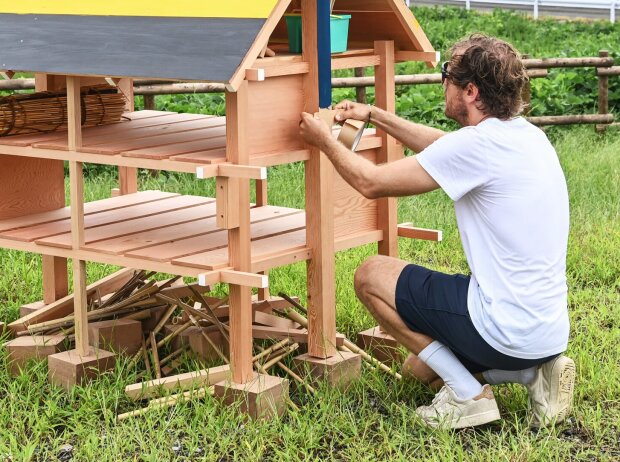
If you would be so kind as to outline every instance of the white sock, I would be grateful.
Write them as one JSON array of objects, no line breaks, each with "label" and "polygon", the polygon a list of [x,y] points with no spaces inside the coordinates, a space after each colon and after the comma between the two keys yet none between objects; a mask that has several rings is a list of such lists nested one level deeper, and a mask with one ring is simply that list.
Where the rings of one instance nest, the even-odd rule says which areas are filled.
[{"label": "white sock", "polygon": [[527,369],[516,371],[509,371],[496,369],[483,372],[483,376],[488,383],[492,385],[506,383],[516,383],[524,385],[527,385],[533,381],[536,373],[536,366]]},{"label": "white sock", "polygon": [[467,370],[450,349],[437,341],[434,341],[418,354],[418,358],[432,368],[455,393],[459,399],[467,400],[476,397],[483,391],[482,386],[471,373]]}]

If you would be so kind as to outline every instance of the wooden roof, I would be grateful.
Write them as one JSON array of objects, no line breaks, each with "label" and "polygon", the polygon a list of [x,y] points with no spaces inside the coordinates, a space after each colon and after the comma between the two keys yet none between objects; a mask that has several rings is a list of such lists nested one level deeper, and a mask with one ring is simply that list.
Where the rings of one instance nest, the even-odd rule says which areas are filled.
[{"label": "wooden roof", "polygon": [[[300,0],[162,0],[106,0],[22,0],[0,5],[0,69],[58,74],[93,75],[211,81],[224,83],[239,82],[247,68],[251,67],[259,53],[270,40],[288,40],[284,14],[300,8]],[[399,51],[434,51],[422,29],[402,0],[336,0],[333,14],[351,14],[349,41],[350,47],[372,48],[373,40],[394,40]]]}]

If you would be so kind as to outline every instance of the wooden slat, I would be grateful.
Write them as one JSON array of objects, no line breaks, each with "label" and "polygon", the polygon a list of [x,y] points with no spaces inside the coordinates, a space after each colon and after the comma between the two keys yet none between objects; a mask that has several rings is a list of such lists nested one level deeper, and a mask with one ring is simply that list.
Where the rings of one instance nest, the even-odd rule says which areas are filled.
[{"label": "wooden slat", "polygon": [[[213,201],[202,197],[192,196],[178,196],[144,204],[137,204],[120,209],[115,209],[105,212],[85,216],[84,225],[86,229],[91,228],[109,225],[121,222],[186,208],[207,203]],[[30,241],[39,240],[69,232],[71,228],[70,219],[66,219],[40,225],[28,227],[6,232],[1,235],[5,238],[25,241]]]},{"label": "wooden slat", "polygon": [[[228,262],[228,236],[226,230],[218,230],[205,235],[177,240],[173,242],[141,249],[136,251],[127,252],[125,256],[158,261],[169,261],[179,259],[215,249],[223,249]],[[251,231],[253,237],[258,238],[262,236],[274,234],[291,227],[299,226],[299,222],[303,220],[303,212],[293,209],[283,209],[272,207],[261,207],[251,209]],[[215,223],[215,219],[211,220]]]},{"label": "wooden slat", "polygon": [[[225,132],[225,127],[222,127],[222,136],[215,136],[212,138],[203,139],[196,141],[184,142],[163,146],[159,146],[122,152],[120,155],[130,157],[156,159],[161,159],[188,153],[194,153],[197,151],[207,151],[219,148],[220,150],[224,148],[226,143]],[[180,160],[176,156],[173,160]],[[220,132],[220,130],[214,130],[214,132]],[[225,161],[225,153],[222,160]]]},{"label": "wooden slat", "polygon": [[[83,248],[118,255],[123,254],[138,256],[137,251],[149,247],[147,251],[143,252],[144,255],[149,255],[161,261],[171,260],[175,255],[179,255],[179,248],[183,246],[196,245],[200,248],[204,248],[211,239],[210,233],[219,231],[215,222],[215,207],[212,215],[203,219],[143,232],[132,234],[118,238],[99,241],[92,244],[88,244]],[[280,207],[259,207],[252,209],[251,219],[253,223],[293,213],[299,213],[294,209],[284,209]],[[197,238],[192,242],[182,242],[192,238]],[[193,252],[184,254],[188,255]]]},{"label": "wooden slat", "polygon": [[[304,230],[305,218],[303,213],[298,213],[287,216],[252,224],[251,228],[252,254],[255,257],[262,252],[274,252],[273,247],[279,238],[293,231]],[[215,239],[219,237],[219,246],[213,246],[200,253],[196,253],[185,257],[172,259],[173,264],[201,268],[209,270],[225,268],[228,264],[228,254],[227,243],[224,237],[214,233],[210,241],[215,243]],[[264,244],[260,241],[271,238],[268,248],[263,249]]]},{"label": "wooden slat", "polygon": [[[121,144],[130,140],[134,140],[171,133],[179,133],[188,131],[222,126],[225,123],[223,118],[194,114],[180,114],[175,116],[169,123],[127,130],[120,133],[114,133],[113,144]],[[110,137],[99,135],[85,139],[84,145],[90,147],[110,144]]]},{"label": "wooden slat", "polygon": [[[221,125],[221,122],[214,118],[208,118],[204,116],[191,114],[175,115],[168,123],[135,128],[128,124],[116,124],[118,129],[108,133],[91,133],[89,137],[84,139],[82,152],[106,153],[117,152],[132,149],[131,143],[141,139],[160,136],[192,130],[202,129]],[[44,149],[67,150],[67,145],[65,139],[60,139],[47,142],[37,143],[32,146],[39,149]],[[115,151],[113,148],[126,142],[128,145],[126,148]],[[102,151],[96,148],[102,146],[107,146],[110,145],[110,149]]]},{"label": "wooden slat", "polygon": [[[184,115],[173,113],[161,113],[159,117],[139,118],[135,120],[124,121],[122,120],[116,123],[82,129],[84,139],[91,137],[107,134],[113,134],[120,130],[141,128],[142,127],[161,125],[179,120],[187,120]],[[67,130],[41,134],[34,134],[18,135],[0,138],[0,145],[27,146],[34,144],[52,143],[59,142],[66,143],[67,135]]]},{"label": "wooden slat", "polygon": [[[88,229],[85,236],[86,243],[91,243],[103,240],[131,234],[142,231],[149,230],[196,220],[212,213],[213,205],[209,204],[197,205],[182,209],[164,212],[158,214],[145,217],[128,220],[121,222]],[[60,247],[67,247],[69,241],[67,233],[37,240],[35,242],[40,245]]]},{"label": "wooden slat", "polygon": [[226,161],[226,148],[224,147],[217,148],[203,151],[196,152],[192,152],[185,154],[177,156],[171,157],[171,160],[183,162],[201,163],[210,164],[222,163]]},{"label": "wooden slat", "polygon": [[[157,191],[144,191],[135,194],[89,202],[85,204],[85,215],[100,213],[108,210],[119,209],[125,207],[129,207],[137,204],[158,201],[175,196],[180,194]],[[6,220],[0,221],[0,233],[11,230],[70,218],[70,207],[66,207],[61,209],[14,218]]]}]

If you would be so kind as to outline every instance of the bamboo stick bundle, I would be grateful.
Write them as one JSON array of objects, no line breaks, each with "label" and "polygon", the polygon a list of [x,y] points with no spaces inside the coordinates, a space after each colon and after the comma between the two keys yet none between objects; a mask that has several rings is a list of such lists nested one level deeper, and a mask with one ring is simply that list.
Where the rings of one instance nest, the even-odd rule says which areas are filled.
[{"label": "bamboo stick bundle", "polygon": [[[0,136],[33,133],[42,133],[65,129],[67,128],[67,100],[65,92],[39,92],[30,94],[8,96],[0,98]],[[81,92],[82,120],[82,126],[86,127],[114,123],[119,121],[125,109],[125,97],[114,88],[108,85],[98,85],[83,88]]]}]

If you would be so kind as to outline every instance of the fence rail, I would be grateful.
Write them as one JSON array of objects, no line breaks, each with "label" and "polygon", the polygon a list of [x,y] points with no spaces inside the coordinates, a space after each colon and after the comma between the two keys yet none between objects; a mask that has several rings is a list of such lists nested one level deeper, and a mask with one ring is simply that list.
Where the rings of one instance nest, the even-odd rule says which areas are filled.
[{"label": "fence rail", "polygon": [[[593,67],[598,81],[598,114],[566,115],[558,115],[527,117],[530,122],[539,125],[596,124],[599,131],[603,130],[614,121],[614,115],[609,113],[608,104],[609,93],[608,88],[608,80],[610,76],[620,76],[620,66],[613,66],[614,62],[606,50],[601,50],[598,57],[523,59],[530,79],[548,77],[548,69],[559,68]],[[219,93],[224,92],[224,85],[216,83],[186,82],[172,82],[164,80],[157,80],[135,79],[134,84],[134,94],[144,96],[145,109],[153,109],[155,105],[154,96],[159,95],[203,93]],[[363,76],[363,69],[356,69],[355,77],[333,78],[332,82],[333,88],[356,88],[357,97],[359,101],[365,101],[365,88],[374,86],[374,76]],[[437,73],[430,74],[396,75],[396,85],[410,85],[441,84],[441,75]],[[13,79],[11,80],[0,80],[0,91],[14,90],[34,90],[34,79]],[[524,101],[528,107],[531,101],[531,89],[528,82],[523,95]]]}]

